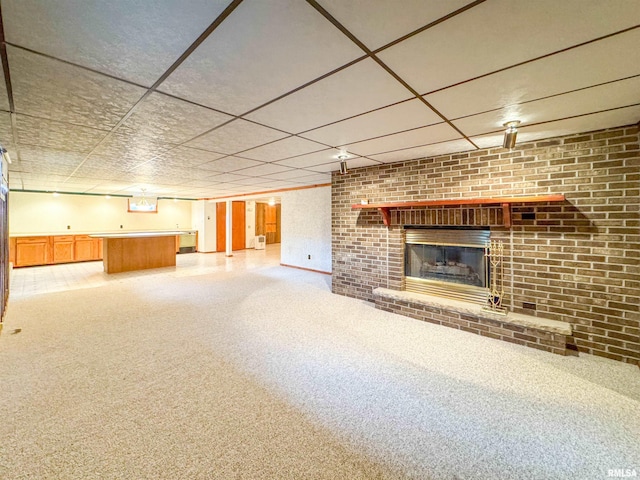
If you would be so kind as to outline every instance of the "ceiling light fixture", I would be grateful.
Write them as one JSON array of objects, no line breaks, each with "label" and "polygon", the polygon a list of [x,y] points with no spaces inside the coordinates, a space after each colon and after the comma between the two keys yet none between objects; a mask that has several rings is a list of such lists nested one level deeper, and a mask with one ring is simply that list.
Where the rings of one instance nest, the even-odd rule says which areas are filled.
[{"label": "ceiling light fixture", "polygon": [[517,127],[520,123],[520,121],[516,120],[514,121],[510,121],[503,124],[504,127],[506,127],[504,139],[503,144],[503,148],[513,149],[516,143],[517,131]]},{"label": "ceiling light fixture", "polygon": [[344,175],[348,173],[347,163],[346,159],[347,161],[348,156],[344,154],[342,154],[337,157],[340,161],[340,174]]}]

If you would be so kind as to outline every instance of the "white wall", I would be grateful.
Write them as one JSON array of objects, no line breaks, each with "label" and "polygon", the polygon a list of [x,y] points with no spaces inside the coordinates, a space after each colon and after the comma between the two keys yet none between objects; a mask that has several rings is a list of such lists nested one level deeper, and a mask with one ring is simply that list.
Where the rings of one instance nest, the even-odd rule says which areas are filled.
[{"label": "white wall", "polygon": [[207,201],[201,200],[192,202],[192,228],[198,231],[198,244],[197,248],[199,252],[216,252],[216,212],[215,203],[211,203]]},{"label": "white wall", "polygon": [[246,233],[245,248],[255,248],[255,233],[256,205],[256,201],[246,201],[245,206],[245,215]]},{"label": "white wall", "polygon": [[51,194],[19,192],[11,191],[9,198],[9,227],[10,235],[34,234],[99,233],[119,231],[192,229],[191,201],[158,200],[158,213],[127,213],[127,198],[117,197],[108,198],[101,196],[73,195],[60,194],[57,198]]},{"label": "white wall", "polygon": [[323,187],[285,192],[281,192],[281,264],[306,268],[331,273],[331,186]]}]

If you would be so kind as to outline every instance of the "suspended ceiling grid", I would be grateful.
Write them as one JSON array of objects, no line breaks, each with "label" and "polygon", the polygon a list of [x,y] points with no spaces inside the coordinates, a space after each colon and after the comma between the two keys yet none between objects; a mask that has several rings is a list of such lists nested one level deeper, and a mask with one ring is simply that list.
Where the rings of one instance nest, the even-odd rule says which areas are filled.
[{"label": "suspended ceiling grid", "polygon": [[634,123],[640,121],[640,8],[638,0],[537,0],[533,2],[497,0],[346,0],[161,0],[134,2],[127,0],[1,0],[2,35],[0,47],[4,76],[0,76],[0,143],[11,153],[10,189],[128,195],[144,190],[160,196],[206,198],[326,184],[338,168],[340,152],[348,154],[350,169],[501,145],[504,122],[520,119],[519,142]]}]

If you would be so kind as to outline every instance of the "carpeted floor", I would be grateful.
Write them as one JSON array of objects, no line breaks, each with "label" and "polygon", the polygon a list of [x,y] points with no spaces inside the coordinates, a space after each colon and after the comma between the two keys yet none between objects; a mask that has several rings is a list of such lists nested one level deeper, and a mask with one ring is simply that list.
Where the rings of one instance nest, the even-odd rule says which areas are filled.
[{"label": "carpeted floor", "polygon": [[640,368],[586,355],[564,358],[379,311],[364,302],[330,294],[330,276],[281,267],[273,252],[247,251],[221,263],[219,255],[190,255],[200,262],[212,262],[211,268],[173,269],[106,277],[92,287],[12,297],[0,343],[0,479],[164,478],[169,479],[372,479],[381,478],[460,479],[531,478],[604,479],[614,469],[640,469]]}]

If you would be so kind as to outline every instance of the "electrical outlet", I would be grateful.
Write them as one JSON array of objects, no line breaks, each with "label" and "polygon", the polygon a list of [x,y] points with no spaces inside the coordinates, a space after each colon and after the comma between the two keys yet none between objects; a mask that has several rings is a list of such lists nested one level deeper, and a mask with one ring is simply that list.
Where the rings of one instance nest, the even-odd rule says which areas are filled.
[{"label": "electrical outlet", "polygon": [[70,225],[67,225],[67,230],[70,230]]},{"label": "electrical outlet", "polygon": [[120,229],[124,228],[123,227],[123,225],[120,225]]},{"label": "electrical outlet", "polygon": [[311,259],[311,255],[308,255],[308,259],[310,260]]}]

